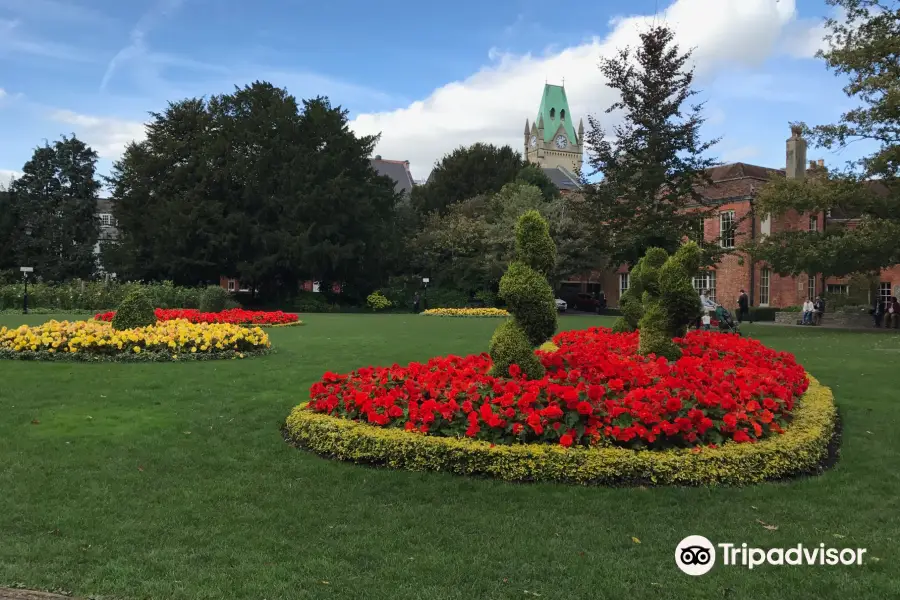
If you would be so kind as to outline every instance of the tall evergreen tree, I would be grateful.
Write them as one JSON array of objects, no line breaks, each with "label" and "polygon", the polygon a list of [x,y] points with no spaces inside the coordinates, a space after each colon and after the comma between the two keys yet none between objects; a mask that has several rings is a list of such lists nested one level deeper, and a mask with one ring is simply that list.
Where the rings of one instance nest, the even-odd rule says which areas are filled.
[{"label": "tall evergreen tree", "polygon": [[[610,87],[618,91],[621,97],[607,109],[605,113],[621,113],[622,122],[612,129],[612,139],[595,116],[589,117],[589,130],[585,136],[588,168],[584,169],[586,176],[603,174],[599,183],[583,182],[590,221],[599,224],[598,239],[614,263],[634,265],[650,247],[659,247],[673,253],[686,237],[694,233],[700,216],[712,210],[697,189],[698,184],[709,183],[705,170],[716,163],[706,154],[718,140],[702,141],[700,133],[703,103],[684,105],[696,92],[693,88],[693,69],[687,65],[692,51],[682,53],[674,42],[674,32],[665,26],[655,26],[640,35],[641,45],[635,50],[624,48],[613,57],[601,59],[600,68]],[[709,251],[719,246],[710,242]]]},{"label": "tall evergreen tree", "polygon": [[36,275],[50,281],[60,281],[73,278],[90,278],[95,272],[98,264],[95,250],[99,234],[99,224],[96,213],[98,196],[101,185],[96,176],[97,154],[78,138],[63,136],[61,140],[37,148],[31,160],[25,163],[22,176],[14,181],[10,189],[11,202],[15,204],[18,232],[16,251],[18,261],[34,267]]}]

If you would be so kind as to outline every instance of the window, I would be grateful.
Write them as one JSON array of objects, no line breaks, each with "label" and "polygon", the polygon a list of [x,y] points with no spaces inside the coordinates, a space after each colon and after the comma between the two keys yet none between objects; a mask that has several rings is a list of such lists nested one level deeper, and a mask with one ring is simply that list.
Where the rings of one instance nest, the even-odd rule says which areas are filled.
[{"label": "window", "polygon": [[847,295],[849,294],[849,286],[846,284],[829,284],[826,286],[827,294],[832,295],[838,294]]},{"label": "window", "polygon": [[705,219],[701,217],[698,221],[696,225],[697,228],[696,233],[696,240],[702,243],[705,239]]},{"label": "window", "polygon": [[815,276],[809,274],[808,278],[807,295],[808,300],[814,300],[816,293],[816,283]]},{"label": "window", "polygon": [[766,236],[771,235],[771,214],[766,214],[760,223],[760,230],[762,236]]},{"label": "window", "polygon": [[891,288],[891,282],[879,282],[879,297],[880,301],[884,302],[889,301],[892,295]]},{"label": "window", "polygon": [[693,286],[699,295],[706,292],[707,296],[711,301],[716,302],[716,271],[712,270],[708,270],[700,273],[693,278]]},{"label": "window", "polygon": [[101,226],[109,227],[112,226],[112,215],[108,213],[102,213],[99,215]]},{"label": "window", "polygon": [[809,220],[808,230],[811,232],[816,232],[818,229],[818,215],[810,215]]},{"label": "window", "polygon": [[565,120],[565,109],[561,109],[560,114],[560,120],[563,121]]},{"label": "window", "polygon": [[550,113],[550,118],[553,119],[555,118],[555,108],[551,108]]},{"label": "window", "polygon": [[720,214],[720,245],[724,248],[732,248],[735,246],[734,225],[735,214],[734,211],[725,211]]},{"label": "window", "polygon": [[768,306],[770,299],[770,272],[768,268],[762,268],[760,274],[760,298],[759,302],[760,306]]},{"label": "window", "polygon": [[629,286],[629,273],[619,273],[619,279],[620,299],[624,293],[628,290]]},{"label": "window", "polygon": [[236,283],[235,279],[228,279],[227,286],[228,291],[230,292],[234,292],[236,288]]}]

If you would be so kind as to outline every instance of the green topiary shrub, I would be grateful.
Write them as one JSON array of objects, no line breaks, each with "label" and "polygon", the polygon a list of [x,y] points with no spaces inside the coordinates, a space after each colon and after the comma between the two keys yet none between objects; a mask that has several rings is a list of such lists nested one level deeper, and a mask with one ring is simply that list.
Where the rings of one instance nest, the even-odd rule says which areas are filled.
[{"label": "green topiary shrub", "polygon": [[219,312],[225,309],[230,298],[228,292],[220,286],[209,286],[202,291],[200,298],[199,307],[200,312]]},{"label": "green topiary shrub", "polygon": [[131,329],[153,325],[157,322],[153,306],[146,294],[142,289],[138,288],[131,291],[124,299],[117,309],[112,322],[112,327],[117,330]]},{"label": "green topiary shrub", "polygon": [[671,257],[661,248],[651,248],[633,269],[630,278],[631,288],[620,298],[620,307],[623,316],[616,321],[613,330],[621,332],[640,330],[639,352],[643,354],[655,354],[675,361],[682,353],[671,339],[686,335],[688,327],[701,313],[699,296],[692,284],[692,278],[700,269],[701,251],[696,243],[688,241]]},{"label": "green topiary shrub", "polygon": [[557,315],[552,288],[546,278],[556,263],[556,249],[549,232],[548,224],[537,211],[531,210],[521,215],[516,226],[516,256],[501,279],[498,294],[505,301],[514,320],[503,324],[497,328],[491,341],[489,350],[494,363],[493,373],[498,376],[508,376],[510,365],[515,364],[530,378],[541,378],[545,371],[533,351],[553,336],[557,327]]},{"label": "green topiary shrub", "polygon": [[367,305],[374,311],[383,310],[392,306],[392,302],[381,293],[380,291],[376,290],[367,297]]}]

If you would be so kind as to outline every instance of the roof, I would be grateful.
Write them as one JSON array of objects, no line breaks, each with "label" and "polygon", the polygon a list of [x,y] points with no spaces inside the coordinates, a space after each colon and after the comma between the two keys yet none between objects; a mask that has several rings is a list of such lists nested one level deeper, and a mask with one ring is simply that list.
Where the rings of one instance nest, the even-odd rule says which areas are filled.
[{"label": "roof", "polygon": [[394,181],[395,185],[395,192],[408,195],[411,191],[415,184],[413,179],[409,170],[409,161],[391,160],[382,159],[379,155],[370,161],[372,166],[380,175],[388,177]]},{"label": "roof", "polygon": [[751,196],[767,181],[776,175],[784,176],[784,169],[775,169],[739,162],[712,167],[706,171],[713,184],[709,186],[703,186],[703,197],[709,200],[721,200]]},{"label": "roof", "polygon": [[104,198],[98,198],[96,205],[96,212],[99,214],[111,214],[113,211],[113,203],[110,199]]},{"label": "roof", "polygon": [[561,125],[563,125],[570,144],[575,146],[578,142],[573,123],[573,116],[570,111],[564,87],[545,83],[541,102],[535,124],[538,128],[543,120],[544,142],[549,143],[553,138]]},{"label": "roof", "polygon": [[565,169],[561,167],[545,167],[541,169],[560,191],[574,190],[580,188],[580,184],[575,176]]}]

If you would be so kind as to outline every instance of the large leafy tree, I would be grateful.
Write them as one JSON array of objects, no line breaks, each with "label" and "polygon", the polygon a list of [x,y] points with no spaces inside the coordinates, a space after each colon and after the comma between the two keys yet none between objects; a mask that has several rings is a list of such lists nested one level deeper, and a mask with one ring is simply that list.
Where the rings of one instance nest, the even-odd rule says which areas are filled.
[{"label": "large leafy tree", "polygon": [[4,219],[6,227],[13,227],[12,244],[13,260],[34,267],[35,274],[46,280],[59,281],[75,278],[89,278],[95,273],[97,266],[95,250],[99,234],[99,224],[96,214],[97,200],[101,185],[96,176],[97,153],[76,137],[63,137],[59,141],[36,148],[32,158],[23,166],[23,175],[11,184],[6,201],[13,213]]},{"label": "large leafy tree", "polygon": [[7,190],[5,185],[0,181],[0,271],[11,269],[22,265],[17,265],[16,248],[20,228],[18,224],[18,213],[12,200],[12,196]]},{"label": "large leafy tree", "polygon": [[[598,225],[597,237],[614,263],[634,265],[650,247],[662,248],[671,253],[675,252],[685,238],[693,236],[699,218],[713,210],[698,188],[709,183],[705,170],[716,163],[707,154],[717,140],[702,141],[700,133],[703,103],[687,104],[698,93],[693,89],[694,71],[689,65],[691,51],[681,52],[670,29],[664,26],[655,26],[640,35],[641,43],[636,49],[624,48],[613,57],[601,59],[600,68],[610,87],[618,91],[621,97],[605,111],[621,116],[621,122],[610,131],[604,128],[596,117],[589,117],[589,130],[585,136],[587,160],[586,177],[602,173],[602,180],[596,183],[584,182],[586,218]],[[717,244],[710,243],[706,249],[712,261]]]},{"label": "large leafy tree", "polygon": [[900,262],[900,77],[900,2],[875,0],[828,0],[828,4],[840,8],[844,18],[827,20],[826,48],[817,54],[836,75],[849,77],[845,93],[860,104],[843,114],[838,123],[814,126],[803,125],[804,132],[816,145],[827,148],[843,148],[860,140],[874,147],[873,153],[849,164],[844,171],[820,172],[802,181],[780,179],[770,182],[759,194],[756,210],[762,214],[782,215],[791,211],[814,212],[829,211],[834,218],[824,232],[779,231],[747,247],[756,259],[767,261],[776,271],[786,274],[812,273],[837,276],[876,271]]},{"label": "large leafy tree", "polygon": [[132,277],[165,278],[190,284],[230,274],[266,295],[295,292],[298,281],[311,279],[365,288],[381,277],[391,254],[385,251],[397,199],[391,180],[378,176],[367,161],[377,138],[356,136],[349,130],[347,112],[321,97],[299,103],[284,90],[262,81],[208,100],[191,99],[171,104],[164,113],[151,115],[146,141],[131,145],[114,169],[111,181],[121,236],[109,253],[116,260],[115,269]]},{"label": "large leafy tree", "polygon": [[426,184],[414,188],[412,194],[412,202],[417,211],[423,215],[433,211],[445,212],[449,207],[464,200],[480,195],[496,193],[506,184],[515,181],[525,165],[520,154],[508,146],[497,147],[491,144],[477,143],[467,147],[459,147],[435,164]]},{"label": "large leafy tree", "polygon": [[537,210],[548,222],[551,235],[559,246],[555,264],[548,275],[555,280],[571,275],[580,274],[600,267],[590,240],[591,232],[572,207],[570,198],[557,198],[548,202],[540,188],[524,183],[509,183],[495,194],[477,196],[449,207],[445,214],[431,213],[412,245],[412,251],[419,260],[416,264],[422,271],[431,274],[436,284],[449,285],[466,289],[490,289],[496,286],[515,254],[515,225],[520,216],[530,210]]}]

